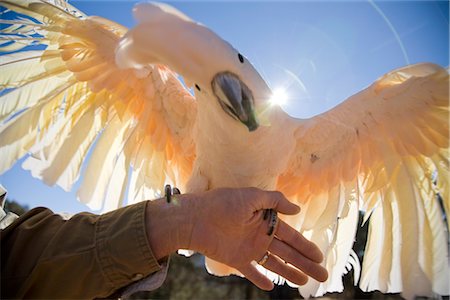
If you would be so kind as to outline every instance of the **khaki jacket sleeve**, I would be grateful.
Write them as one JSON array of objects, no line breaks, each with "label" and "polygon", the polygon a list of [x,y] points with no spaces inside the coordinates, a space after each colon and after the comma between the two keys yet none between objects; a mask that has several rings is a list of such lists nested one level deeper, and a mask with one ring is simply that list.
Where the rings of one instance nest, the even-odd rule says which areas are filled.
[{"label": "khaki jacket sleeve", "polygon": [[107,297],[124,286],[161,269],[149,246],[146,234],[145,219],[146,201],[102,215],[96,215],[88,213],[80,213],[67,220],[45,208],[36,208],[25,214],[1,232],[1,298],[94,298]]}]

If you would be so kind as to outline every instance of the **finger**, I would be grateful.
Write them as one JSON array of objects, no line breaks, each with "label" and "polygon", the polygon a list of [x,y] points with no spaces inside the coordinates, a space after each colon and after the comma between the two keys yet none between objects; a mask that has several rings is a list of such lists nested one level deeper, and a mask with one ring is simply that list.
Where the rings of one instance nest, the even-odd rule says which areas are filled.
[{"label": "finger", "polygon": [[291,264],[300,270],[304,273],[319,281],[323,282],[327,280],[328,276],[327,270],[317,263],[309,259],[293,248],[280,240],[274,239],[269,247],[269,251],[274,254],[278,256],[286,262]]},{"label": "finger", "polygon": [[287,264],[278,257],[273,254],[271,254],[268,259],[263,266],[267,269],[273,272],[278,274],[286,279],[291,282],[299,285],[303,285],[307,283],[308,277],[297,269]]},{"label": "finger", "polygon": [[274,287],[274,285],[272,281],[262,274],[253,266],[249,264],[248,266],[240,269],[239,270],[244,276],[254,284],[261,289],[268,291],[272,290]]},{"label": "finger", "polygon": [[292,203],[287,199],[284,196],[281,192],[275,191],[265,191],[264,194],[265,194],[262,198],[261,196],[257,197],[258,201],[254,204],[256,205],[255,210],[270,209],[274,209],[279,212],[283,214],[290,215],[294,215],[300,212],[300,207]]},{"label": "finger", "polygon": [[283,241],[297,250],[305,256],[315,262],[320,263],[323,261],[323,255],[320,249],[312,242],[306,239],[303,235],[283,221],[279,219],[275,234],[277,238]]}]

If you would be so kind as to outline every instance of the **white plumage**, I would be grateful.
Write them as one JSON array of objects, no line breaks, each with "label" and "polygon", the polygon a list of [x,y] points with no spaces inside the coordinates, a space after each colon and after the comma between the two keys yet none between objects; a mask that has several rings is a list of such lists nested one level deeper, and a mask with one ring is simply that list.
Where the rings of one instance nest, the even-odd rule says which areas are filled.
[{"label": "white plumage", "polygon": [[[154,190],[162,190],[165,183],[171,182],[189,192],[197,192],[219,187],[255,186],[265,189],[282,191],[288,198],[302,206],[302,213],[285,219],[320,246],[326,257],[324,263],[330,273],[329,281],[321,283],[310,280],[307,285],[299,288],[304,296],[318,296],[330,291],[343,291],[342,276],[349,261],[354,261],[351,251],[356,230],[359,210],[363,210],[369,223],[369,235],[359,283],[363,291],[402,292],[407,299],[417,295],[449,295],[448,235],[436,194],[441,195],[447,216],[450,208],[448,189],[449,167],[449,108],[448,71],[434,64],[419,64],[392,71],[333,109],[310,119],[302,120],[291,118],[276,106],[270,106],[270,89],[249,62],[213,32],[167,5],[141,3],[134,11],[139,24],[129,31],[114,22],[98,17],[88,17],[63,1],[18,0],[0,2],[3,6],[35,19],[1,20],[9,25],[0,35],[9,42],[0,45],[2,51],[25,50],[2,56],[0,86],[5,91],[0,98],[0,173],[6,171],[19,159],[29,153],[23,166],[49,185],[57,184],[68,191],[80,177],[80,171],[89,150],[93,148],[78,195],[80,200],[94,208],[109,210],[122,206],[128,182],[129,202],[152,198]],[[230,274],[235,270],[208,260],[209,269],[218,274]],[[48,47],[44,50],[29,50],[25,46],[37,43]],[[195,87],[195,98],[179,80],[179,74],[189,86]]]}]

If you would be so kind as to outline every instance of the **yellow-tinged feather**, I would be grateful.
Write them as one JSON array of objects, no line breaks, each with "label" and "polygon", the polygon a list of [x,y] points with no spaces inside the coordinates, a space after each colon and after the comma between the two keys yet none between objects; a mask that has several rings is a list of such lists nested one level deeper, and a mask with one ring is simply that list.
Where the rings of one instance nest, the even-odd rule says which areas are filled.
[{"label": "yellow-tinged feather", "polygon": [[95,106],[88,111],[84,113],[78,122],[76,122],[70,135],[66,138],[55,156],[48,167],[44,169],[41,176],[42,176],[43,181],[50,185],[58,184],[61,187],[67,191],[69,191],[74,183],[79,177],[81,166],[87,154],[88,150],[93,143],[96,136],[104,124],[104,118],[102,118],[100,113],[95,110]]},{"label": "yellow-tinged feather", "polygon": [[[304,232],[305,237],[315,243],[323,253],[326,253],[324,262],[323,263],[327,269],[333,265],[335,261],[333,260],[332,255],[328,255],[332,247],[331,242],[332,242],[336,227],[336,223],[326,227],[319,228],[309,231]],[[303,297],[307,298],[311,296],[315,296],[319,294],[323,294],[326,290],[325,285],[315,280],[309,280],[306,284],[298,288]]]},{"label": "yellow-tinged feather", "polygon": [[433,244],[433,240],[442,246],[445,246],[445,244],[440,243],[439,239],[433,239],[433,229],[430,225],[430,221],[433,222],[433,218],[437,217],[440,218],[440,216],[427,215],[427,211],[425,207],[428,203],[426,202],[436,202],[435,196],[429,182],[431,182],[431,177],[427,178],[426,169],[422,169],[416,160],[410,157],[406,157],[402,159],[410,178],[412,178],[415,174],[417,177],[416,181],[411,180],[411,182],[414,186],[415,195],[416,195],[415,199],[417,204],[418,218],[419,234],[418,239],[419,245],[418,249],[419,253],[419,265],[429,279],[433,279],[433,255],[434,249]]},{"label": "yellow-tinged feather", "polygon": [[19,38],[14,38],[14,42],[12,42],[12,37],[10,38],[6,38],[0,37],[0,52],[9,52],[18,51],[24,48],[33,44],[39,43],[40,44],[45,44],[49,41],[39,38],[25,38],[27,39]]},{"label": "yellow-tinged feather", "polygon": [[307,206],[308,211],[306,212],[308,217],[302,225],[304,230],[309,230],[313,228],[316,223],[317,222],[324,211],[328,203],[320,200],[323,199],[327,196],[323,194],[319,195],[316,195],[312,193],[309,194],[313,195],[315,196],[310,199],[309,198],[308,208]]},{"label": "yellow-tinged feather", "polygon": [[[419,265],[420,257],[419,249],[421,245],[419,244],[420,238],[422,234],[419,221],[421,212],[417,208],[417,194],[405,168],[401,168],[393,182],[393,188],[396,195],[398,208],[399,218],[401,226],[401,252],[402,292],[406,299],[412,298],[415,295],[427,295],[431,293],[432,286],[430,282],[431,278],[427,278],[423,270]],[[407,222],[411,219],[417,220],[415,222]],[[400,199],[410,199],[410,202],[405,201]]]},{"label": "yellow-tinged feather", "polygon": [[[343,185],[339,185],[328,191],[326,195],[323,196],[329,199],[329,203],[325,204],[326,209],[324,209],[322,213],[319,217],[314,226],[318,228],[326,227],[336,221],[336,216],[339,215],[340,208],[343,204],[341,202],[346,201],[344,189]],[[323,203],[325,201],[319,201]]]},{"label": "yellow-tinged feather", "polygon": [[13,0],[15,1],[2,0],[0,3],[4,6],[10,9],[26,15],[31,16],[37,20],[43,23],[63,22],[67,19],[75,18],[76,17],[70,13],[72,12],[76,12],[79,14],[78,10],[68,4],[63,5],[72,9],[70,11],[45,1],[39,0]]},{"label": "yellow-tinged feather", "polygon": [[38,142],[30,149],[32,155],[29,159],[34,161],[32,163],[25,161],[24,166],[22,167],[31,171],[34,177],[40,178],[43,171],[54,159],[54,158],[58,153],[65,140],[69,138],[74,124],[78,122],[79,118],[83,116],[85,112],[89,107],[81,105],[84,99],[88,97],[87,95],[76,102],[76,104],[67,109],[65,114],[60,113],[55,116],[55,120],[51,122],[48,120],[42,120],[49,123],[47,130],[41,130],[38,138]]},{"label": "yellow-tinged feather", "polygon": [[108,211],[116,209],[118,207],[122,206],[125,200],[125,194],[131,169],[130,166],[132,154],[133,154],[137,145],[134,141],[133,138],[136,132],[136,128],[130,127],[130,132],[127,132],[127,136],[124,142],[125,144],[122,152],[120,152],[115,164],[111,179],[107,189],[106,199],[104,207],[104,211]]},{"label": "yellow-tinged feather", "polygon": [[[332,262],[334,265],[330,268],[331,272],[329,275],[329,279],[326,283],[325,291],[336,292],[342,292],[344,288],[342,274],[346,272],[345,268],[349,259],[349,255],[353,246],[353,240],[347,237],[355,235],[357,227],[359,211],[358,202],[356,201],[352,201],[350,197],[349,189],[343,187],[343,191],[341,200],[345,207],[340,213],[336,231],[329,256],[332,255],[331,259],[327,259],[327,262]],[[355,282],[357,282],[357,278],[355,278]],[[338,243],[335,241],[342,241]]]},{"label": "yellow-tinged feather", "polygon": [[[96,92],[98,92],[104,89],[106,89],[109,91],[113,90],[115,86],[120,80],[120,73],[115,71],[114,69],[105,69],[102,73],[95,77],[89,80],[88,85],[91,91]],[[115,80],[111,80],[111,78],[115,78]]]},{"label": "yellow-tinged feather", "polygon": [[44,36],[50,32],[60,32],[62,27],[55,25],[35,23],[28,19],[20,18],[13,20],[1,19],[0,24],[10,25],[0,31],[0,33],[7,33],[25,35],[29,36],[36,33],[40,35]]},{"label": "yellow-tinged feather", "polygon": [[43,23],[45,23],[45,21],[44,17],[40,14],[28,8],[28,4],[32,3],[31,2],[31,1],[22,0],[14,1],[10,1],[2,0],[0,3],[3,6],[13,11],[32,17],[37,20]]},{"label": "yellow-tinged feather", "polygon": [[103,205],[106,194],[106,189],[110,181],[117,155],[123,150],[127,130],[130,124],[120,122],[117,116],[114,116],[108,123],[105,129],[100,136],[93,151],[90,159],[84,173],[84,179],[78,193],[78,197],[82,202],[87,204],[93,209],[101,209]]},{"label": "yellow-tinged feather", "polygon": [[[391,189],[389,189],[385,192],[388,196],[383,199],[383,203],[380,203],[383,211],[383,223],[377,222],[375,219],[370,221],[370,227],[379,227],[383,228],[382,234],[383,234],[381,243],[382,247],[382,251],[376,259],[378,260],[378,274],[372,274],[378,281],[380,285],[380,290],[387,291],[397,292],[401,290],[400,274],[400,270],[397,266],[399,262],[400,253],[398,247],[395,247],[396,241],[400,238],[399,233],[399,220],[393,218],[393,206],[394,196]],[[364,265],[366,262],[366,258],[363,259]]]},{"label": "yellow-tinged feather", "polygon": [[99,55],[94,53],[93,55],[89,56],[85,59],[81,58],[82,57],[73,56],[69,59],[65,61],[68,70],[72,71],[73,72],[79,72],[88,69],[93,66],[97,65],[104,62],[104,58],[103,58]]},{"label": "yellow-tinged feather", "polygon": [[141,181],[140,174],[140,169],[138,168],[134,168],[132,174],[131,172],[130,180],[130,184],[129,186],[127,200],[128,198],[128,204],[132,204],[141,201],[145,200],[145,199],[141,194],[141,190],[143,187],[143,182]]},{"label": "yellow-tinged feather", "polygon": [[104,204],[103,211],[108,212],[117,209],[117,207],[123,206],[126,188],[128,183],[129,173],[129,164],[130,162],[129,155],[124,151],[119,154],[119,155],[116,161],[112,172],[110,181],[107,189],[105,198],[106,200]]},{"label": "yellow-tinged feather", "polygon": [[2,28],[0,31],[2,33],[10,34],[25,35],[30,35],[34,34],[34,30],[37,28],[31,23],[30,22],[31,26],[23,24],[17,23],[15,24],[11,22],[5,22],[2,20],[0,20],[0,24],[6,24],[10,25],[5,27],[7,28]]},{"label": "yellow-tinged feather", "polygon": [[[64,94],[63,90],[59,90],[61,91],[60,93],[56,93],[52,102],[44,107],[41,112],[41,121],[39,127],[39,133],[37,136],[38,140],[41,140],[43,136],[51,125],[57,118],[60,109],[64,100]],[[66,89],[70,89],[74,86],[70,86]]]},{"label": "yellow-tinged feather", "polygon": [[26,153],[36,141],[39,122],[42,122],[42,116],[41,111],[46,109],[48,106],[53,107],[60,97],[57,97],[72,85],[68,82],[50,92],[39,104],[27,110],[18,116],[9,120],[0,129],[0,155],[2,159],[0,163],[0,174],[11,167],[17,160],[26,154]]},{"label": "yellow-tinged feather", "polygon": [[429,275],[432,281],[433,291],[439,294],[444,295],[450,293],[448,278],[450,277],[448,265],[448,254],[449,256],[448,241],[445,232],[445,225],[442,216],[442,212],[438,203],[436,200],[429,200],[424,203],[426,214],[428,221],[428,225],[431,231],[427,237],[425,249],[429,251],[432,258],[432,269]]},{"label": "yellow-tinged feather", "polygon": [[151,167],[151,172],[148,177],[150,179],[148,183],[151,188],[155,190],[161,190],[161,192],[164,188],[166,177],[165,170],[167,166],[167,165],[164,152],[154,152],[153,155],[151,164],[152,168]]},{"label": "yellow-tinged feather", "polygon": [[93,79],[100,73],[98,72],[102,72],[104,68],[107,68],[107,62],[102,62],[101,64],[92,66],[90,68],[82,70],[82,71],[74,73],[76,77],[79,81],[88,81]]},{"label": "yellow-tinged feather", "polygon": [[26,144],[28,145],[35,140],[37,132],[37,128],[40,115],[40,108],[45,104],[43,103],[36,107],[25,112],[12,122],[0,129],[0,152],[1,156],[0,165],[0,174],[7,170],[20,158],[27,152]]},{"label": "yellow-tinged feather", "polygon": [[75,83],[70,73],[64,73],[64,76],[44,79],[30,84],[19,89],[16,89],[4,95],[0,96],[0,122],[11,116],[13,114],[25,108],[31,107],[41,101],[45,101],[52,93],[59,91],[63,87]]},{"label": "yellow-tinged feather", "polygon": [[24,52],[14,53],[2,58],[2,62],[0,66],[2,73],[0,77],[0,89],[12,88],[20,86],[39,76],[47,71],[41,63],[42,59],[58,59],[58,53],[46,53],[43,51],[22,51]]}]

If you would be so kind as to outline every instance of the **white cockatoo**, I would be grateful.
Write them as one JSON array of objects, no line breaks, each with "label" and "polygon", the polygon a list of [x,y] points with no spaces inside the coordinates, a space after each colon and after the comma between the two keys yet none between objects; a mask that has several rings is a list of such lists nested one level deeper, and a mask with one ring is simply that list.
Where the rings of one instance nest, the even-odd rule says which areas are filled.
[{"label": "white cockatoo", "polygon": [[[3,7],[17,12],[16,17],[0,20],[3,25],[1,50],[13,53],[1,56],[0,69],[0,173],[5,172],[19,159],[29,154],[22,166],[49,185],[59,185],[68,191],[79,178],[82,165],[88,159],[77,197],[92,208],[110,210],[121,206],[127,189],[129,202],[151,198],[169,182],[187,192],[198,192],[220,187],[238,187],[251,186],[283,192],[289,199],[302,207],[301,214],[284,219],[317,244],[326,255],[324,263],[330,274],[328,281],[322,283],[312,280],[298,289],[305,296],[318,296],[330,291],[343,291],[342,277],[348,263],[355,260],[352,250],[360,209],[369,223],[369,232],[359,285],[364,291],[401,292],[407,299],[416,295],[449,294],[448,231],[443,215],[449,213],[449,75],[447,70],[433,64],[419,64],[392,71],[333,109],[309,119],[293,119],[278,107],[269,105],[271,92],[266,83],[246,58],[213,32],[168,5],[151,3],[138,4],[133,11],[138,23],[131,31],[109,20],[98,17],[88,17],[64,1],[26,0],[2,1]],[[208,260],[208,269],[215,274],[224,275],[234,273],[229,267]],[[443,211],[437,198],[437,193],[443,198]]]}]

